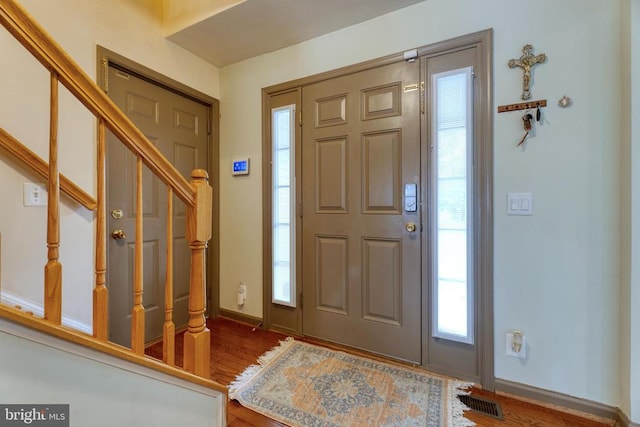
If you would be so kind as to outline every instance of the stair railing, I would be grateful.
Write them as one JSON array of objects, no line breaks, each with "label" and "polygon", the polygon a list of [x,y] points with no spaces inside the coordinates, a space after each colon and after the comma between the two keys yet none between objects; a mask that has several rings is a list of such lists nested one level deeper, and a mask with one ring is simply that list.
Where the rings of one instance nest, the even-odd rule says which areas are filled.
[{"label": "stair railing", "polygon": [[[117,107],[97,85],[15,0],[0,0],[0,22],[50,73],[49,163],[47,172],[43,170],[45,163],[11,137],[7,132],[0,128],[0,146],[38,173],[48,177],[47,262],[45,268],[44,319],[54,325],[61,325],[62,267],[58,258],[60,239],[59,208],[61,182],[63,190],[87,207],[96,209],[96,229],[95,286],[93,292],[93,337],[102,343],[108,341],[108,289],[106,281],[106,184],[105,180],[106,162],[106,131],[108,130],[137,157],[136,231],[134,274],[134,305],[132,311],[131,351],[140,356],[144,356],[144,334],[143,279],[142,175],[143,165],[167,185],[170,202],[174,194],[187,205],[187,237],[191,250],[191,264],[188,307],[189,315],[188,328],[184,337],[183,369],[201,377],[210,378],[210,334],[205,322],[205,249],[212,232],[212,191],[206,171],[199,169],[193,170],[190,183],[178,171]],[[97,195],[95,203],[90,197],[71,189],[74,185],[58,172],[58,84],[65,86],[98,120],[97,148]],[[170,365],[174,364],[172,305],[169,301],[172,291],[171,266],[172,258],[167,257],[167,265],[165,321],[163,330],[165,345],[164,362]],[[167,226],[168,255],[173,253],[170,214]]]}]

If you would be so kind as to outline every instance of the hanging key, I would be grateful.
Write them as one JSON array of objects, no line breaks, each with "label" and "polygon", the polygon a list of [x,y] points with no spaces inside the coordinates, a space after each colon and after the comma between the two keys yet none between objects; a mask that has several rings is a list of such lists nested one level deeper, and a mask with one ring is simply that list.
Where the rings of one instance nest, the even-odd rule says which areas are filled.
[{"label": "hanging key", "polygon": [[528,113],[523,116],[523,122],[524,130],[526,131],[530,131],[532,127],[533,115],[530,113]]},{"label": "hanging key", "polygon": [[525,141],[529,133],[529,132],[532,128],[533,115],[529,113],[527,113],[522,117],[524,130],[525,130],[525,133],[517,145],[517,146],[521,146]]}]

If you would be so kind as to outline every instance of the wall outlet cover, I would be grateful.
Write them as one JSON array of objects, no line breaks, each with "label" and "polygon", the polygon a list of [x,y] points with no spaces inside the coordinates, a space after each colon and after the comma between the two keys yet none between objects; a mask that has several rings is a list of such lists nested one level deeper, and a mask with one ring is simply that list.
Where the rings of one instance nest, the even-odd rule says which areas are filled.
[{"label": "wall outlet cover", "polygon": [[523,334],[522,339],[522,344],[519,352],[515,352],[512,345],[513,341],[513,333],[506,333],[506,355],[512,357],[524,359],[526,358],[526,338]]}]

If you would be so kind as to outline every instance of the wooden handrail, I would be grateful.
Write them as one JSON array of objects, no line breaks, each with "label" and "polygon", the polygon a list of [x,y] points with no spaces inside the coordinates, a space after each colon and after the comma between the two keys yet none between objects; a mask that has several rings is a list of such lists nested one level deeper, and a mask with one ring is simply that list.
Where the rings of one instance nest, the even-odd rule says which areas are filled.
[{"label": "wooden handrail", "polygon": [[[0,0],[0,23],[50,72],[51,80],[49,165],[47,171],[49,194],[47,233],[48,261],[45,267],[45,320],[60,328],[61,317],[62,267],[58,260],[60,239],[59,192],[61,187],[58,169],[58,88],[61,83],[98,119],[98,153],[97,157],[98,195],[96,222],[96,277],[93,298],[94,342],[104,344],[108,336],[107,318],[108,314],[105,250],[106,229],[105,156],[105,133],[108,128],[137,158],[136,225],[133,305],[131,323],[131,352],[140,356],[144,355],[145,327],[143,296],[143,206],[142,177],[144,165],[168,187],[170,199],[174,194],[187,205],[187,237],[191,250],[188,330],[184,338],[184,369],[201,377],[209,378],[210,334],[205,322],[206,303],[205,252],[212,228],[212,191],[206,171],[199,169],[192,171],[193,182],[189,183],[181,174],[108,97],[31,17],[15,0]],[[46,167],[44,161],[35,161],[36,156],[28,151],[18,149],[22,157],[31,159],[31,163]],[[13,138],[5,138],[13,151],[19,145]],[[169,361],[174,356],[166,356]]]},{"label": "wooden handrail", "polygon": [[60,82],[88,109],[97,117],[103,119],[106,127],[136,155],[140,157],[145,165],[166,184],[173,188],[175,194],[189,206],[194,206],[195,202],[194,192],[186,178],[176,169],[95,83],[22,7],[13,0],[1,0],[0,5],[0,23],[46,68],[56,74]]},{"label": "wooden handrail", "polygon": [[[36,173],[45,180],[48,180],[49,172],[49,166],[45,161],[32,151],[22,144],[5,130],[0,127],[0,148],[21,164]],[[66,177],[60,173],[60,187],[61,191],[87,209],[92,210],[96,209],[97,203],[95,199]]]}]

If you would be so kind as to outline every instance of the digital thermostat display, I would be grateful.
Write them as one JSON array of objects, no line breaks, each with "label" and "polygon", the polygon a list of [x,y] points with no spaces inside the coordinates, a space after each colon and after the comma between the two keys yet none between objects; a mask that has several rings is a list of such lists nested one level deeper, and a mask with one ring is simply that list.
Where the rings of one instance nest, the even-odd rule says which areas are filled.
[{"label": "digital thermostat display", "polygon": [[249,173],[249,158],[234,160],[232,173],[234,175],[248,175]]}]

